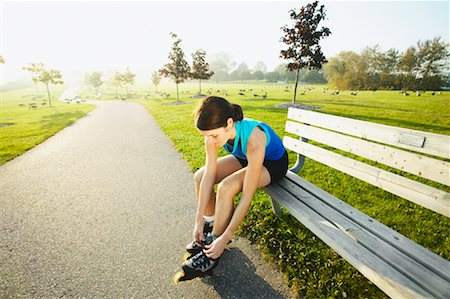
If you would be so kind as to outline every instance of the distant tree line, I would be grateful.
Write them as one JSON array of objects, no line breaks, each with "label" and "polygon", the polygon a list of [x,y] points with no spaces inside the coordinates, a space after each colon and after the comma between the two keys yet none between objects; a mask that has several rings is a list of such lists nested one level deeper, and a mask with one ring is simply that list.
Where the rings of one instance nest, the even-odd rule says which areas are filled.
[{"label": "distant tree line", "polygon": [[[321,70],[300,69],[298,81],[308,83],[328,83],[338,89],[357,90],[439,90],[446,86],[450,88],[448,62],[449,54],[448,49],[449,45],[443,42],[438,37],[431,40],[420,41],[414,46],[410,47],[403,53],[395,49],[390,49],[386,51],[381,51],[378,46],[368,47],[360,53],[349,51],[340,52],[337,56],[331,57],[328,62],[324,64]],[[210,56],[210,65],[214,73],[211,79],[217,82],[222,81],[234,81],[263,80],[269,82],[278,82],[295,83],[296,77],[296,72],[287,70],[286,64],[280,64],[273,71],[268,71],[264,62],[258,62],[252,70],[245,62],[237,65],[228,53],[220,53]]]},{"label": "distant tree line", "polygon": [[[272,71],[268,71],[265,63],[261,61],[257,62],[255,66],[251,69],[246,63],[240,63],[236,68],[236,63],[230,59],[231,56],[225,53],[221,53],[212,56],[210,59],[210,66],[214,74],[210,79],[217,82],[228,81],[249,81],[253,80],[258,81],[294,83],[296,78],[296,72],[287,70],[287,64],[281,64],[276,67]],[[302,69],[299,73],[299,82],[318,83],[325,83],[327,82],[322,71]]]},{"label": "distant tree line", "polygon": [[119,89],[124,87],[126,94],[126,98],[130,98],[130,88],[135,82],[136,74],[132,72],[128,67],[124,72],[119,71],[113,71],[109,77],[105,80],[102,79],[103,74],[97,71],[90,73],[86,73],[84,79],[84,83],[88,86],[94,88],[97,94],[101,94],[100,89],[103,84],[107,83],[110,87],[115,89],[117,97],[121,97],[124,101],[125,97],[119,95]]},{"label": "distant tree line", "polygon": [[448,62],[449,54],[448,50],[449,45],[445,43],[439,38],[433,38],[435,39],[417,42],[416,46],[409,47],[405,52],[401,53],[395,49],[390,49],[384,52],[380,50],[377,46],[364,49],[360,54],[352,51],[341,52],[335,57],[330,58],[328,63],[324,65],[324,71],[325,77],[331,85],[340,89],[363,90],[394,89],[392,90],[439,90],[447,84],[449,71]]}]

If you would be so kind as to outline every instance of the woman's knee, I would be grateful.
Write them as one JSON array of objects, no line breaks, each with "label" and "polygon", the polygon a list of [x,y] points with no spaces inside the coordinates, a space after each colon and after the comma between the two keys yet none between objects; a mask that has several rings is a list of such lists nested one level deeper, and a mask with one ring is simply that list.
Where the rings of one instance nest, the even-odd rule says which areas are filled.
[{"label": "woman's knee", "polygon": [[194,182],[197,187],[199,187],[204,174],[204,167],[202,167],[196,171],[194,175]]},{"label": "woman's knee", "polygon": [[226,178],[220,182],[217,187],[217,198],[219,199],[224,197],[228,198],[232,198],[237,194],[240,192],[240,183],[235,180],[228,178]]}]

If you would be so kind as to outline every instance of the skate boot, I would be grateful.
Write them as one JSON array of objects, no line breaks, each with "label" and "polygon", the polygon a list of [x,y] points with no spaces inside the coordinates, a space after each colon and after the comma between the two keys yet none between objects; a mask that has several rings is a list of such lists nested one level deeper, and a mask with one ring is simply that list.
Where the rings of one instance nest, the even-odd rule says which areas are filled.
[{"label": "skate boot", "polygon": [[[182,270],[176,274],[174,278],[174,282],[178,283],[178,282],[191,280],[195,278],[199,278],[211,275],[213,274],[213,270],[217,267],[220,258],[216,259],[211,259],[207,257],[205,253],[201,249],[201,251],[188,260],[182,264]],[[211,244],[216,238],[210,233],[205,240],[205,244]]]},{"label": "skate boot", "polygon": [[[184,256],[183,260],[187,260],[203,250],[205,245],[204,242],[198,242],[194,240],[186,246],[186,250],[188,253]],[[213,222],[207,223],[209,222],[205,222],[204,225],[204,229],[203,233],[205,238],[205,240],[208,235],[208,234],[212,233],[213,227]]]}]

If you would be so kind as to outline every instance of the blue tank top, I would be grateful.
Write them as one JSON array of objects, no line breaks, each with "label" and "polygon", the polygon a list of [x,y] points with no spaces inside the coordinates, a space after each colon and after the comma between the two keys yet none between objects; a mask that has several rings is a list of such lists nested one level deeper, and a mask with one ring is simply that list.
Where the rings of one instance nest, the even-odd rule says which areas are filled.
[{"label": "blue tank top", "polygon": [[263,129],[266,134],[267,138],[267,142],[265,152],[265,160],[278,160],[284,155],[285,149],[282,142],[280,138],[267,124],[251,119],[246,118],[241,121],[236,122],[235,126],[236,128],[236,137],[234,141],[234,145],[232,146],[227,143],[224,146],[225,151],[235,156],[243,159],[247,159],[246,155],[247,147],[248,140],[254,128],[258,126]]}]

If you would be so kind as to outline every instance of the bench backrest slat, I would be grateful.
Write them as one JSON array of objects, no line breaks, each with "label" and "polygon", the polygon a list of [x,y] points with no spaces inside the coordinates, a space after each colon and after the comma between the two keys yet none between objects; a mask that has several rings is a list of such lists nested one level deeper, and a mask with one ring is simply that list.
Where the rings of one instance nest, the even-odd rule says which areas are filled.
[{"label": "bench backrest slat", "polygon": [[380,169],[341,155],[285,135],[283,142],[288,149],[332,167],[385,190],[446,216],[450,218],[450,194],[435,188]]},{"label": "bench backrest slat", "polygon": [[305,123],[366,139],[422,153],[428,154],[447,159],[450,159],[450,136],[397,127],[390,126],[352,119],[294,108],[289,108],[288,114],[288,118]]},{"label": "bench backrest slat", "polygon": [[286,132],[292,133],[305,138],[310,139],[359,156],[378,162],[397,169],[411,173],[417,176],[426,178],[446,185],[450,185],[449,175],[450,163],[440,160],[435,159],[387,146],[361,139],[352,137],[315,127],[294,122],[288,121],[286,124]]}]

